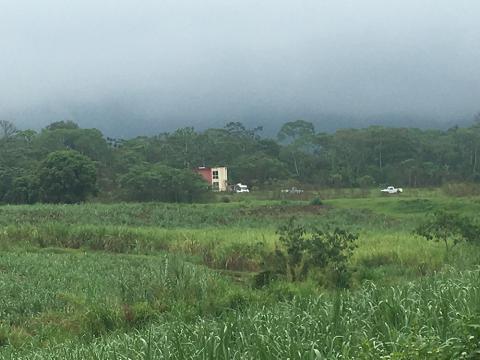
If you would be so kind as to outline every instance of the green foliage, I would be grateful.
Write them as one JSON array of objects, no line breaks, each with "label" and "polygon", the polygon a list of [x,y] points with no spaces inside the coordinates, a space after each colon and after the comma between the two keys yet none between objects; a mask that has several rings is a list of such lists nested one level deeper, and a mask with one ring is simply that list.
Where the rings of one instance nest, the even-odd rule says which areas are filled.
[{"label": "green foliage", "polygon": [[343,183],[344,182],[342,174],[338,173],[333,173],[329,178],[329,185],[333,186],[334,187],[340,187]]},{"label": "green foliage", "polygon": [[469,218],[458,214],[441,211],[439,211],[432,214],[434,215],[425,221],[415,229],[415,233],[423,237],[428,240],[439,241],[444,242],[448,254],[450,247],[450,243],[454,246],[461,242],[478,242],[478,235],[480,231],[480,227]]},{"label": "green foliage", "polygon": [[370,188],[374,186],[375,184],[375,180],[372,176],[368,175],[367,175],[360,177],[358,180],[358,185],[362,188]]},{"label": "green foliage", "polygon": [[[85,174],[69,170],[74,149],[89,158],[86,173],[97,174],[102,191],[143,201],[201,201],[206,186],[189,169],[199,165],[225,165],[258,186],[282,180],[306,189],[304,201],[267,201],[254,197],[204,204],[170,204],[164,203],[0,206],[0,359],[192,359],[305,359],[376,359],[477,358],[479,354],[480,294],[479,281],[477,241],[478,226],[472,219],[480,210],[475,183],[480,172],[477,154],[480,139],[477,126],[440,131],[379,128],[340,130],[331,134],[316,134],[310,123],[295,122],[285,126],[282,142],[260,138],[259,129],[249,129],[240,123],[229,123],[225,128],[200,131],[188,127],[171,133],[116,142],[115,148],[109,148],[98,130],[80,129],[74,124],[58,122],[39,133],[17,130],[11,123],[0,122],[0,202],[16,203],[45,201],[46,192],[37,193],[67,173]],[[366,190],[339,188],[345,186],[372,184],[391,182],[412,187],[456,182],[443,188],[445,194],[464,198],[445,197],[437,191],[407,189],[406,198],[360,197]],[[417,229],[417,233],[432,241],[420,241],[410,234],[423,214],[442,209],[449,212],[435,214]],[[337,188],[316,193],[307,190],[322,185],[331,185]],[[319,208],[317,199],[306,202],[315,195],[327,205]],[[331,285],[355,289],[330,291]],[[450,258],[445,258],[441,241],[445,243]],[[301,219],[302,223],[287,220],[293,215]],[[49,176],[40,176],[47,167]]]},{"label": "green foliage", "polygon": [[291,142],[296,141],[300,139],[304,139],[309,137],[313,137],[315,133],[314,125],[308,121],[300,120],[289,122],[285,123],[281,128],[277,136],[280,141],[284,141]]},{"label": "green foliage", "polygon": [[69,130],[75,129],[79,129],[79,128],[78,124],[70,120],[66,120],[68,121],[60,121],[54,122],[48,125],[47,125],[45,129],[51,131],[61,129],[71,129]]},{"label": "green foliage", "polygon": [[8,333],[6,329],[2,326],[1,328],[0,326],[0,348],[4,346],[8,345],[9,342],[8,337]]},{"label": "green foliage", "polygon": [[[316,133],[313,124],[303,120],[284,123],[275,139],[261,138],[261,127],[249,128],[238,122],[227,123],[225,127],[197,131],[192,127],[181,128],[169,133],[139,137],[132,139],[106,139],[98,129],[83,129],[71,121],[61,121],[50,124],[39,133],[31,130],[19,131],[12,122],[0,121],[0,171],[14,172],[6,188],[4,179],[0,179],[0,202],[32,202],[32,196],[25,189],[26,179],[19,181],[19,191],[10,189],[13,178],[28,176],[34,173],[40,162],[52,152],[63,150],[75,150],[97,162],[97,171],[100,200],[119,200],[126,194],[117,179],[130,176],[135,167],[164,166],[185,170],[200,166],[228,166],[231,183],[243,182],[261,189],[280,183],[296,181],[301,188],[327,186],[337,189],[348,187],[372,188],[377,184],[392,184],[402,187],[407,187],[409,192],[416,187],[445,185],[444,192],[452,196],[468,196],[479,194],[476,184],[480,179],[480,128],[477,123],[465,128],[456,127],[445,131],[401,128],[386,128],[375,126],[362,129],[342,129],[330,134]],[[5,198],[7,191],[16,194]],[[141,199],[141,195],[137,194],[130,198]],[[179,192],[172,188],[171,193]]]},{"label": "green foliage", "polygon": [[108,146],[101,132],[96,129],[83,129],[65,124],[58,124],[41,132],[34,140],[34,146],[39,153],[44,156],[52,152],[62,150],[74,150],[96,161],[104,163],[108,160],[110,156]]},{"label": "green foliage", "polygon": [[346,275],[348,268],[348,263],[356,247],[357,235],[341,229],[337,228],[332,231],[327,231],[319,229],[315,229],[308,231],[304,226],[297,224],[292,217],[285,225],[280,226],[278,230],[279,240],[284,250],[289,277],[291,281],[300,281],[305,279],[309,271],[316,269],[326,269],[329,265],[337,277],[336,285],[342,287],[346,286]]},{"label": "green foliage", "polygon": [[32,204],[38,201],[39,193],[39,187],[38,178],[33,174],[28,174],[19,176],[13,179],[8,191],[4,196],[3,200],[9,203],[20,204]]},{"label": "green foliage", "polygon": [[[24,336],[30,336],[28,343],[17,348],[8,345],[0,348],[0,357],[7,359],[21,359],[58,360],[68,358],[88,360],[130,358],[155,359],[165,357],[178,360],[195,359],[200,356],[211,359],[327,359],[376,359],[387,358],[403,360],[438,359],[476,359],[480,353],[478,344],[480,317],[478,312],[480,287],[478,270],[459,273],[455,272],[443,274],[415,283],[385,287],[378,287],[373,284],[366,284],[359,292],[340,291],[333,295],[306,295],[301,288],[291,284],[280,284],[264,293],[265,297],[270,296],[276,306],[255,305],[245,291],[221,288],[226,293],[222,297],[215,288],[215,296],[220,296],[226,310],[213,317],[188,319],[185,312],[173,312],[171,316],[161,316],[157,321],[135,331],[113,333],[98,340],[90,341],[85,335],[81,341],[74,339],[61,344],[45,341],[38,343],[39,339],[23,331]],[[17,328],[7,335],[19,337],[22,332]],[[110,316],[108,311],[102,310],[97,318]],[[69,323],[63,317],[63,322],[58,320],[61,327]],[[114,312],[115,316],[122,317],[121,312]],[[208,290],[202,296],[208,296]],[[44,332],[43,336],[52,335]],[[48,320],[53,321],[52,315]]]},{"label": "green foliage", "polygon": [[0,200],[2,200],[3,201],[6,194],[10,189],[15,176],[15,169],[10,168],[0,167]]},{"label": "green foliage", "polygon": [[[441,244],[419,240],[410,234],[421,214],[439,208],[454,209],[465,215],[478,213],[480,204],[477,199],[434,197],[427,199],[391,199],[377,198],[326,200],[328,206],[317,209],[304,202],[263,201],[198,204],[106,204],[7,206],[0,207],[0,289],[0,345],[0,359],[58,359],[149,358],[194,359],[198,357],[244,359],[363,358],[423,359],[438,353],[440,358],[462,358],[462,352],[474,359],[478,351],[479,271],[473,269],[479,258],[476,246],[465,241],[445,260]],[[331,230],[322,224],[363,231],[358,241],[350,230]],[[286,228],[281,243],[274,229],[280,224]],[[290,264],[296,265],[296,282],[291,282]],[[302,223],[287,221],[292,213],[302,218]],[[331,291],[331,286],[355,288]],[[300,238],[300,249],[293,241]]]},{"label": "green foliage", "polygon": [[319,197],[315,197],[310,200],[309,204],[313,206],[319,206],[323,205],[323,202],[321,198]]},{"label": "green foliage", "polygon": [[37,174],[31,173],[21,168],[0,168],[0,202],[4,202],[18,204],[34,204],[38,199],[38,194],[39,190]]},{"label": "green foliage", "polygon": [[309,241],[307,249],[307,254],[308,258],[307,262],[312,267],[324,269],[329,265],[333,271],[334,284],[339,287],[348,287],[349,276],[348,269],[348,264],[357,245],[356,242],[359,236],[345,230],[336,228],[332,231],[328,231],[316,230],[312,235]]},{"label": "green foliage", "polygon": [[35,335],[35,342],[38,347],[44,339],[53,340],[64,337],[74,339],[97,337],[117,331],[126,332],[149,325],[165,313],[171,313],[173,318],[186,320],[190,317],[217,315],[229,309],[244,307],[254,300],[254,294],[248,293],[210,271],[186,263],[172,256],[158,254],[147,256],[135,256],[109,255],[104,253],[60,252],[50,249],[19,253],[11,249],[0,258],[0,279],[2,283],[2,296],[0,303],[2,309],[0,331],[0,346],[7,345],[22,333],[30,343]]},{"label": "green foliage", "polygon": [[249,184],[262,186],[263,185],[274,182],[278,179],[284,179],[288,177],[288,172],[284,163],[264,153],[254,153],[256,154],[240,156],[234,163],[231,168],[231,171],[233,180]]},{"label": "green foliage", "polygon": [[290,278],[293,281],[299,280],[306,275],[305,271],[308,267],[302,263],[307,246],[307,232],[305,228],[295,222],[294,218],[290,218],[287,224],[280,226],[278,230],[279,240],[286,252],[287,268],[289,272]]},{"label": "green foliage", "polygon": [[207,185],[199,175],[190,170],[182,170],[159,164],[154,165],[146,164],[142,164],[134,167],[126,174],[120,178],[120,183],[127,199],[137,201],[155,201],[178,202],[190,202],[197,201],[205,197],[209,189]]},{"label": "green foliage", "polygon": [[86,200],[87,196],[95,194],[97,190],[96,185],[96,172],[95,163],[87,157],[75,151],[69,150],[61,150],[49,154],[45,160],[40,165],[38,171],[38,180],[40,196],[42,201],[54,203],[77,203]]}]

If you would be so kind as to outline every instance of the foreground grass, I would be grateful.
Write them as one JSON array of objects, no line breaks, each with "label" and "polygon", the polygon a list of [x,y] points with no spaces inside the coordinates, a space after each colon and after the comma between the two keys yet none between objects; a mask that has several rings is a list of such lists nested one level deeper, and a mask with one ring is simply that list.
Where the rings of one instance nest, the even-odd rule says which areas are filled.
[{"label": "foreground grass", "polygon": [[451,272],[401,286],[380,288],[368,283],[358,292],[341,292],[331,296],[296,296],[292,300],[281,302],[272,307],[260,306],[251,306],[242,311],[227,312],[217,318],[201,319],[191,322],[179,320],[160,321],[148,328],[134,333],[113,335],[85,344],[73,342],[58,346],[49,346],[44,349],[28,349],[18,350],[7,348],[0,352],[3,359],[33,359],[32,352],[36,359],[236,359],[444,359],[477,359],[480,355],[480,275],[478,271]]},{"label": "foreground grass", "polygon": [[[479,273],[475,266],[480,263],[478,246],[462,244],[447,255],[443,246],[412,235],[412,229],[429,213],[442,208],[474,216],[480,209],[478,199],[456,199],[430,195],[420,198],[401,197],[333,198],[318,207],[305,201],[244,199],[238,202],[195,205],[162,204],[70,205],[0,206],[0,359],[273,359],[281,358],[300,359],[344,358],[351,359],[424,359],[477,358],[480,322]],[[338,292],[325,274],[314,274],[304,283],[291,284],[279,280],[261,288],[254,287],[253,275],[263,269],[265,259],[274,252],[278,243],[276,228],[292,216],[307,226],[344,228],[360,234],[358,246],[351,261],[351,290]]]},{"label": "foreground grass", "polygon": [[38,345],[61,341],[70,338],[86,338],[99,336],[114,331],[126,331],[140,327],[155,320],[163,313],[178,314],[185,320],[200,316],[220,313],[234,304],[237,296],[241,296],[242,290],[217,274],[206,269],[186,263],[175,257],[164,255],[151,256],[119,255],[50,249],[45,249],[34,252],[5,251],[0,254],[0,345],[20,346],[32,342]]}]

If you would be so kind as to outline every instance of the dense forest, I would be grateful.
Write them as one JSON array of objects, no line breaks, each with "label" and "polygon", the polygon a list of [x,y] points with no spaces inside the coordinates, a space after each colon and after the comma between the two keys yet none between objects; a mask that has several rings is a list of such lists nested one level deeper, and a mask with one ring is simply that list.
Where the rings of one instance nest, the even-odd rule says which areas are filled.
[{"label": "dense forest", "polygon": [[20,130],[11,122],[0,120],[0,202],[7,203],[63,202],[74,203],[90,198],[117,200],[190,202],[201,198],[208,190],[200,177],[191,171],[196,166],[228,166],[231,183],[242,182],[254,188],[276,188],[296,184],[329,187],[369,187],[390,184],[407,187],[438,186],[448,182],[480,182],[480,115],[470,127],[453,127],[447,130],[422,130],[414,128],[388,128],[376,126],[359,129],[345,129],[330,133],[317,133],[312,123],[301,120],[285,123],[279,131],[276,138],[261,137],[262,127],[250,129],[238,122],[227,123],[225,127],[197,131],[191,127],[182,128],[173,132],[124,140],[105,137],[98,129],[83,129],[71,121],[54,122],[38,132],[31,130]]}]

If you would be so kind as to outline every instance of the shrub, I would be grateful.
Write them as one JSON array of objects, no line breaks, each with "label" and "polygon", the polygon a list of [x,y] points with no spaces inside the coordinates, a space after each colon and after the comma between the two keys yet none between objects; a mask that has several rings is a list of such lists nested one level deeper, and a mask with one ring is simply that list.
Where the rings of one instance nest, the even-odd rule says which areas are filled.
[{"label": "shrub", "polygon": [[[474,223],[472,219],[457,214],[440,211],[433,214],[433,216],[425,221],[415,229],[414,233],[423,237],[427,240],[431,240],[444,243],[448,255],[451,248],[461,242],[477,242],[480,229],[478,225]],[[449,246],[451,242],[453,246]]]},{"label": "shrub", "polygon": [[334,277],[340,280],[335,284],[342,287],[346,286],[346,282],[348,269],[348,263],[356,246],[357,235],[342,229],[337,228],[332,231],[324,230],[318,228],[307,230],[304,226],[297,224],[293,218],[278,229],[279,238],[282,248],[276,250],[275,265],[286,264],[286,273],[291,281],[300,281],[305,279],[310,270],[318,269],[323,270],[330,269]]},{"label": "shrub", "polygon": [[323,201],[318,197],[314,197],[316,198],[311,199],[309,203],[310,205],[315,206],[319,206],[323,205]]},{"label": "shrub", "polygon": [[340,273],[346,271],[348,261],[351,257],[356,246],[357,235],[342,229],[337,228],[332,231],[323,231],[318,229],[311,234],[311,237],[307,245],[309,261],[312,265],[320,268],[324,268],[328,265],[331,265],[336,272]]}]

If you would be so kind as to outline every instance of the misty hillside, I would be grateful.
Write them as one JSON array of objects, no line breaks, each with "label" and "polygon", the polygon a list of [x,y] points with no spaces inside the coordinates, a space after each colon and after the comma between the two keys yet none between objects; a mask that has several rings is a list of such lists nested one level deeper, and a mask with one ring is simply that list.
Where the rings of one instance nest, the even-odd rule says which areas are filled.
[{"label": "misty hillside", "polygon": [[99,128],[106,136],[127,138],[173,131],[180,127],[194,126],[197,130],[203,130],[208,128],[221,127],[231,121],[239,121],[250,127],[263,126],[263,136],[270,137],[275,136],[283,123],[300,119],[312,122],[318,132],[333,132],[340,129],[351,128],[362,128],[374,125],[390,127],[417,127],[423,129],[446,129],[455,125],[464,126],[468,125],[472,122],[473,114],[464,115],[448,119],[417,115],[388,113],[366,116],[343,115],[339,113],[325,113],[305,110],[301,112],[276,112],[272,110],[248,111],[225,117],[220,113],[198,113],[189,117],[173,113],[169,114],[159,109],[150,109],[141,102],[129,102],[124,99],[85,104],[72,104],[64,106],[45,106],[8,114],[6,118],[11,120],[17,124],[19,128],[32,128],[38,130],[54,121],[71,120],[86,128]]},{"label": "misty hillside", "polygon": [[0,86],[0,118],[13,122],[21,128],[39,129],[53,121],[72,120],[84,127],[95,127],[112,136],[129,137],[173,130],[188,125],[200,129],[222,126],[229,121],[239,121],[250,126],[263,125],[266,135],[274,135],[282,123],[302,119],[314,123],[318,131],[364,127],[372,124],[398,127],[441,128],[468,123],[479,110],[480,72],[478,61],[480,57],[479,3],[468,1],[454,6],[448,1],[400,1],[388,3],[372,0],[363,3],[307,0],[294,7],[288,2],[268,1],[257,2],[249,1],[228,2],[212,0],[208,5],[186,1],[142,2],[142,6],[126,1],[98,4],[88,0],[74,4],[47,0],[47,4],[5,3],[0,16],[0,42],[4,53]]}]

